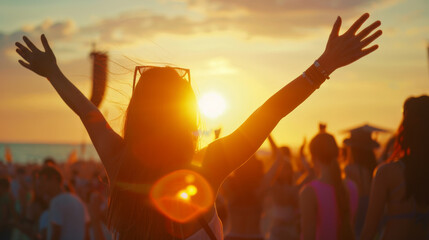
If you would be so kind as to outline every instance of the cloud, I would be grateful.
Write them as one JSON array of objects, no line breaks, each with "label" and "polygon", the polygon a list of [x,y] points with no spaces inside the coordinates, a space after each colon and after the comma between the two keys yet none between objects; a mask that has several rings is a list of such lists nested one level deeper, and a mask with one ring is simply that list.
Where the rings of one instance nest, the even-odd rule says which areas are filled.
[{"label": "cloud", "polygon": [[356,18],[365,11],[369,11],[376,6],[381,6],[396,0],[304,0],[210,0],[175,0],[186,4],[190,14],[172,17],[143,10],[138,11],[126,12],[114,17],[106,18],[94,24],[83,29],[85,33],[94,35],[99,41],[108,45],[117,47],[123,44],[130,44],[153,38],[157,36],[166,34],[187,36],[195,34],[231,31],[244,34],[248,38],[254,37],[275,38],[293,38],[311,36],[318,29],[331,26],[339,14],[346,20]]},{"label": "cloud", "polygon": [[82,29],[82,34],[96,35],[98,41],[117,45],[124,44],[144,39],[149,39],[160,34],[165,34],[186,35],[195,33],[199,23],[191,20],[183,16],[169,17],[162,15],[158,15],[145,11],[134,11],[132,12],[126,12],[115,17],[106,18],[90,26],[88,26]]},{"label": "cloud", "polygon": [[91,42],[98,42],[107,48],[139,43],[143,40],[150,40],[161,35],[170,35],[189,36],[203,33],[224,32],[231,32],[240,33],[249,38],[255,37],[274,38],[293,38],[311,36],[317,29],[330,27],[339,13],[345,20],[357,17],[365,9],[369,9],[376,4],[382,5],[386,3],[398,0],[267,0],[175,0],[186,4],[188,13],[180,15],[172,15],[151,12],[147,10],[140,10],[128,11],[113,17],[107,17],[95,23],[89,23],[78,28],[73,20],[56,21],[46,20],[35,26],[26,26],[12,33],[0,33],[0,51],[11,50],[15,41],[20,40],[23,35],[28,35],[33,38],[37,38],[41,33],[45,33],[50,41],[62,42],[73,37],[73,41],[83,43],[87,45]]},{"label": "cloud", "polygon": [[223,32],[225,33],[230,31],[244,34],[248,37],[266,37],[271,38],[296,37],[300,37],[308,35],[308,29],[319,26],[330,26],[334,21],[337,15],[318,13],[312,13],[310,19],[308,14],[222,14],[208,13],[201,19],[192,19],[185,16],[178,16],[172,17],[146,12],[128,12],[111,18],[107,18],[95,24],[83,28],[81,34],[93,35],[97,42],[99,42],[109,47],[118,47],[122,45],[137,43],[163,35],[170,35],[187,36],[205,33]]},{"label": "cloud", "polygon": [[269,14],[276,13],[282,13],[314,11],[318,12],[323,11],[347,11],[353,9],[365,7],[375,4],[382,4],[386,2],[390,2],[395,0],[322,0],[324,1],[316,0],[266,0],[262,1],[258,0],[178,0],[187,4],[191,7],[201,9],[212,12],[239,11],[246,11],[250,13],[265,13]]},{"label": "cloud", "polygon": [[48,19],[35,26],[31,25],[23,26],[22,28],[10,33],[4,33],[0,32],[0,51],[4,53],[10,52],[10,50],[14,50],[15,46],[15,42],[22,41],[22,37],[25,35],[32,39],[38,39],[41,34],[44,33],[49,37],[49,40],[63,40],[68,39],[75,34],[78,30],[75,23],[71,20],[59,21],[55,22],[49,19]]}]

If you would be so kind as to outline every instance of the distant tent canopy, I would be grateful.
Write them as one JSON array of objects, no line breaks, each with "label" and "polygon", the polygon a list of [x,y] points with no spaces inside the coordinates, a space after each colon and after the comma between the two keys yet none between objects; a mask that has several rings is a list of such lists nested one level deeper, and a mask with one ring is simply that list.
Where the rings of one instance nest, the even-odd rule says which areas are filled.
[{"label": "distant tent canopy", "polygon": [[108,61],[108,57],[106,53],[93,51],[90,55],[93,61],[92,84],[91,102],[98,107],[101,103],[103,99],[105,93],[107,81],[107,75],[108,67],[107,63]]}]

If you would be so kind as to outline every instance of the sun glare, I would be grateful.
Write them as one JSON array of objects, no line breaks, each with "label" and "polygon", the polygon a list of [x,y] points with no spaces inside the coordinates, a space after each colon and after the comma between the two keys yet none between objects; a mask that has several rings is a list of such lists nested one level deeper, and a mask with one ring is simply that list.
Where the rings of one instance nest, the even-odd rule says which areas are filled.
[{"label": "sun glare", "polygon": [[215,92],[210,92],[203,94],[199,100],[199,107],[202,114],[209,118],[214,119],[222,115],[224,112],[226,108],[226,103],[223,97],[219,94]]}]

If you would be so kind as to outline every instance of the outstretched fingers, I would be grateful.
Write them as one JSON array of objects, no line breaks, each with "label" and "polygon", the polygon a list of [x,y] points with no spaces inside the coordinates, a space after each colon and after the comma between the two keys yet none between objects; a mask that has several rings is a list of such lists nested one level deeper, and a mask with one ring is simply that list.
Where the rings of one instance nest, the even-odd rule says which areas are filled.
[{"label": "outstretched fingers", "polygon": [[362,50],[361,54],[360,58],[361,57],[365,56],[369,54],[377,49],[378,49],[379,46],[377,45],[375,45],[369,48],[365,49]]},{"label": "outstretched fingers", "polygon": [[357,31],[362,25],[369,17],[369,15],[370,14],[366,13],[364,14],[357,20],[355,22],[348,30],[347,33],[351,34],[355,34]]},{"label": "outstretched fingers", "polygon": [[339,33],[341,26],[342,21],[340,16],[338,16],[333,26],[329,39],[330,40],[334,38],[339,36]]},{"label": "outstretched fingers", "polygon": [[382,35],[382,30],[379,30],[377,31],[368,37],[362,40],[361,43],[361,47],[364,48],[374,41],[376,39]]},{"label": "outstretched fingers", "polygon": [[24,42],[25,42],[32,52],[40,51],[25,35],[23,38]]},{"label": "outstretched fingers", "polygon": [[19,63],[24,67],[28,69],[33,71],[31,68],[30,64],[27,63],[21,60],[18,60]]},{"label": "outstretched fingers", "polygon": [[16,51],[21,57],[28,61],[29,61],[30,58],[32,53],[31,51],[20,43],[18,42],[15,43],[15,44],[17,48]]},{"label": "outstretched fingers", "polygon": [[46,52],[53,53],[51,48],[50,47],[46,37],[43,33],[41,36],[41,41]]},{"label": "outstretched fingers", "polygon": [[371,32],[381,25],[381,22],[379,21],[377,21],[371,24],[371,25],[367,27],[358,34],[356,36],[360,39],[362,39],[369,35]]}]

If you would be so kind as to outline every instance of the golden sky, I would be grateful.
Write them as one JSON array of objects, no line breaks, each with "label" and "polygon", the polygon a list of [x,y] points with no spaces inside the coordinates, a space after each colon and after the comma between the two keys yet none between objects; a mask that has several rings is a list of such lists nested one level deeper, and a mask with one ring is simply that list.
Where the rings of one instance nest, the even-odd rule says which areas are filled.
[{"label": "golden sky", "polygon": [[[0,2],[0,142],[79,142],[89,140],[79,119],[62,101],[48,81],[19,66],[13,43],[26,34],[40,46],[39,35],[45,32],[56,55],[60,66],[72,82],[88,96],[91,88],[91,63],[88,55],[94,42],[100,50],[108,51],[110,57],[108,90],[101,109],[116,130],[121,131],[123,114],[130,96],[133,70],[137,62],[142,65],[162,63],[191,69],[192,84],[199,97],[208,92],[216,92],[224,97],[226,104],[226,112],[217,119],[203,119],[201,128],[207,131],[222,126],[224,135],[233,131],[259,106],[270,96],[305,70],[323,51],[332,25],[338,15],[343,17],[343,29],[348,28],[353,20],[365,12],[371,13],[370,21],[381,20],[384,35],[375,42],[381,47],[369,56],[334,72],[329,80],[304,103],[282,121],[274,131],[274,137],[280,144],[299,145],[304,137],[310,138],[316,133],[318,121],[327,122],[329,131],[337,135],[340,142],[345,136],[340,131],[366,122],[395,131],[401,118],[401,107],[407,96],[429,94],[429,75],[427,45],[429,38],[429,2],[425,0],[304,0],[187,0],[67,1],[37,1],[23,0]],[[206,143],[214,136],[206,136],[202,144]]]}]

